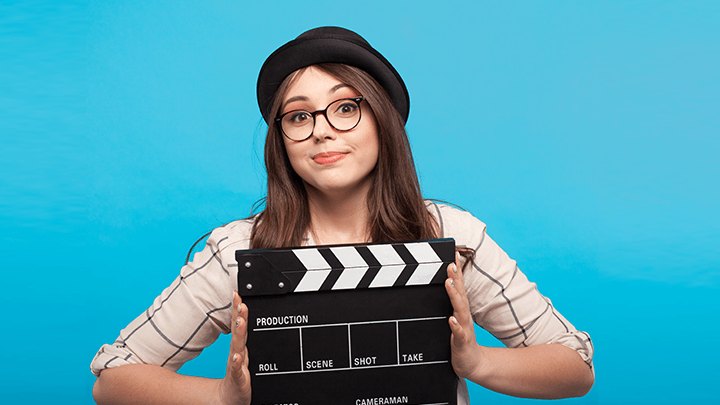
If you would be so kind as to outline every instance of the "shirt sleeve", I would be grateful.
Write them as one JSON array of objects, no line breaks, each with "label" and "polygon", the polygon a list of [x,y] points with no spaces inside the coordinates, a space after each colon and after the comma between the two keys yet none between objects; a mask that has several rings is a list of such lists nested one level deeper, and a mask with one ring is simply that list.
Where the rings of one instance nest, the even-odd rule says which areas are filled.
[{"label": "shirt sleeve", "polygon": [[457,246],[465,246],[475,249],[476,254],[474,262],[464,271],[465,286],[470,305],[470,309],[475,323],[492,334],[508,347],[523,347],[548,343],[559,343],[576,351],[591,368],[594,349],[588,333],[576,330],[574,326],[558,312],[550,300],[539,292],[535,283],[529,281],[516,264],[487,234],[485,224],[468,213],[448,206],[434,204],[429,210],[435,213],[439,220],[443,236],[455,238]]},{"label": "shirt sleeve", "polygon": [[234,258],[234,250],[247,247],[248,241],[233,236],[240,224],[234,223],[217,229],[208,238],[205,248],[194,256],[193,261],[182,267],[179,277],[156,298],[151,306],[122,330],[114,343],[103,345],[91,362],[91,372],[97,376],[104,369],[129,364],[154,364],[176,371],[186,362],[198,356],[204,348],[213,343],[221,333],[229,333],[233,290],[237,289],[237,264]]}]

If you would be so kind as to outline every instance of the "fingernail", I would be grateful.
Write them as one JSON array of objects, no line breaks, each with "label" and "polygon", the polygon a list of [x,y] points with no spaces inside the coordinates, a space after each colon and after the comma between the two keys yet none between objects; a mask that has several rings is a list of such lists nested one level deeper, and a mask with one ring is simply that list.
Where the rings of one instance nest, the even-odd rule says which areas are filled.
[{"label": "fingernail", "polygon": [[232,358],[232,361],[235,362],[236,362],[238,358],[238,354],[236,353],[235,353]]},{"label": "fingernail", "polygon": [[456,273],[457,273],[457,265],[455,264],[453,264],[453,272]]},{"label": "fingernail", "polygon": [[240,318],[238,318],[240,317],[236,318],[235,326],[236,328],[240,326],[239,325]]},{"label": "fingernail", "polygon": [[237,308],[237,312],[240,313],[241,311],[241,305],[243,304],[238,304]]},{"label": "fingernail", "polygon": [[453,281],[451,278],[450,282],[451,280],[451,286],[454,287],[455,287],[454,279]]},{"label": "fingernail", "polygon": [[457,325],[458,323],[456,318],[455,317],[451,317],[451,320],[454,325]]}]

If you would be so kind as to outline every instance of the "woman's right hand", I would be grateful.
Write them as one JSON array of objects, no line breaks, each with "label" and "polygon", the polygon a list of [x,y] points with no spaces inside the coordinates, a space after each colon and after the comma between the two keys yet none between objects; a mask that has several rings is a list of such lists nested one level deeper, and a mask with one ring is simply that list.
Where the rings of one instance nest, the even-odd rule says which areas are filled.
[{"label": "woman's right hand", "polygon": [[227,367],[226,376],[220,383],[219,393],[220,397],[220,403],[226,405],[249,405],[251,401],[251,386],[248,355],[246,344],[247,340],[248,310],[247,306],[243,303],[237,291],[234,291],[231,332],[231,344]]}]

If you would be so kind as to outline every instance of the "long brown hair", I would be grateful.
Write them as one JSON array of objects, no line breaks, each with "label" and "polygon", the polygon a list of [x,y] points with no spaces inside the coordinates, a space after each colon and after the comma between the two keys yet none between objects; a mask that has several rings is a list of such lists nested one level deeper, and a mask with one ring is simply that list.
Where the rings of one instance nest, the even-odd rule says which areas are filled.
[{"label": "long brown hair", "polygon": [[[367,201],[369,216],[369,234],[372,242],[382,242],[438,238],[438,225],[433,215],[427,210],[421,192],[409,142],[402,118],[393,105],[386,91],[368,74],[362,70],[352,66],[334,63],[312,65],[354,89],[365,97],[376,118],[379,146],[378,161],[373,173],[373,180]],[[291,167],[278,126],[271,119],[267,132],[264,155],[267,174],[267,196],[264,200],[265,208],[256,218],[251,237],[251,248],[268,248],[297,246],[301,245],[310,225],[310,215],[306,191],[302,180]],[[270,116],[277,116],[288,89],[306,68],[294,72],[283,81],[275,95]]]}]

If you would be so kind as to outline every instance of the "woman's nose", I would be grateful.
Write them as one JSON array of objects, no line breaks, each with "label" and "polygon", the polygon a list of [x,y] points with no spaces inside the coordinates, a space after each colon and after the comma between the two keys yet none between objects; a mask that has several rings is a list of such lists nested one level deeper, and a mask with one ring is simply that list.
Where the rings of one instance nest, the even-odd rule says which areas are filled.
[{"label": "woman's nose", "polygon": [[313,137],[318,141],[322,139],[337,139],[337,134],[335,130],[329,123],[325,114],[316,114],[315,121],[313,133]]}]

